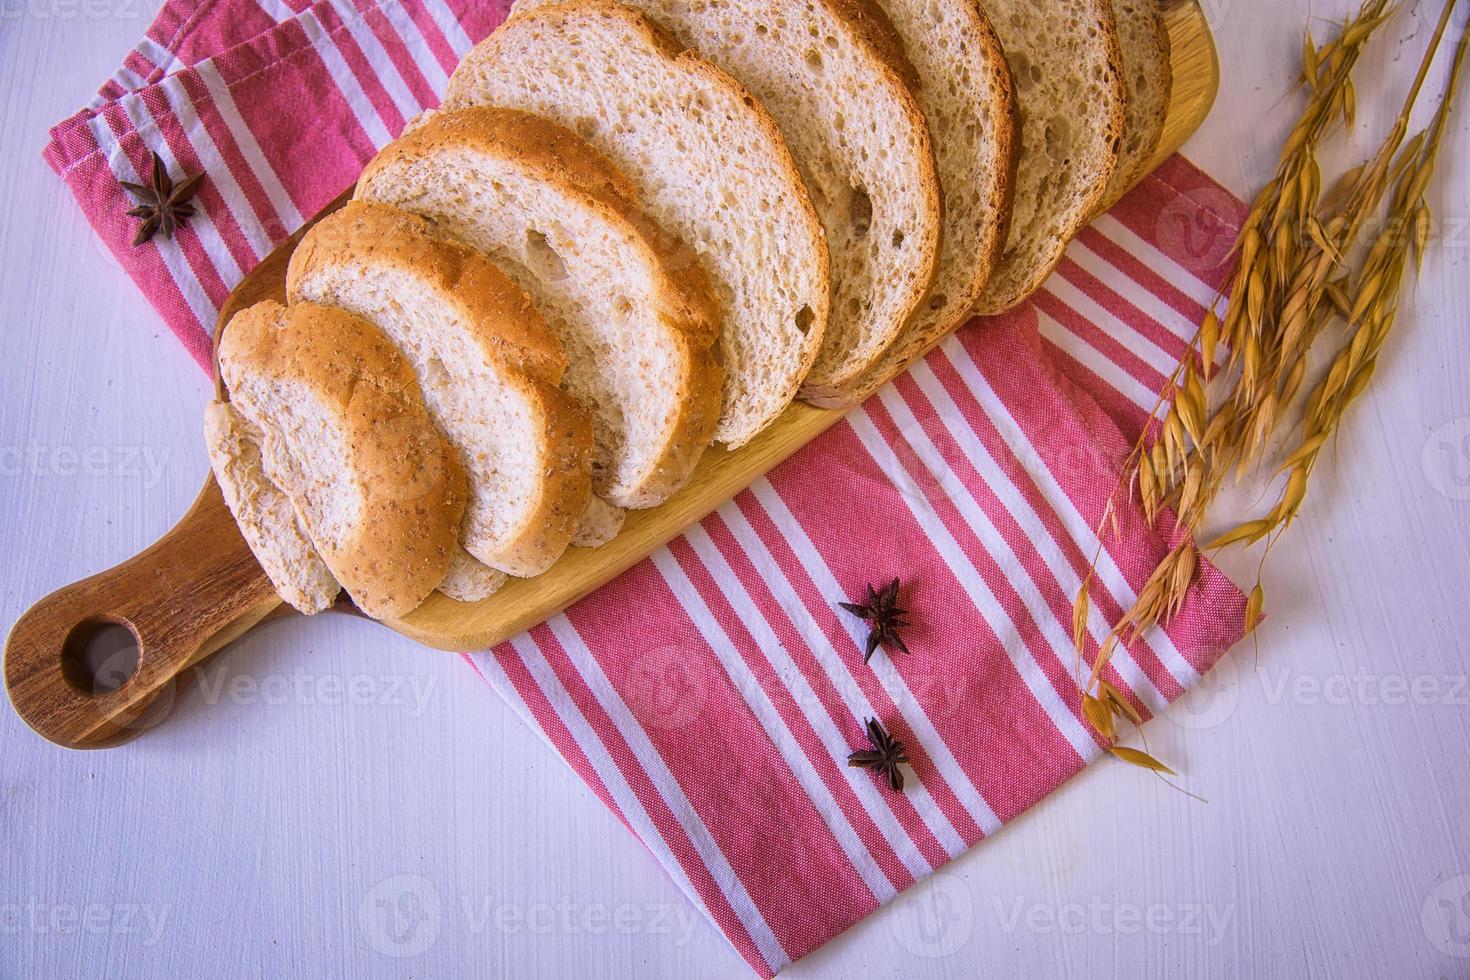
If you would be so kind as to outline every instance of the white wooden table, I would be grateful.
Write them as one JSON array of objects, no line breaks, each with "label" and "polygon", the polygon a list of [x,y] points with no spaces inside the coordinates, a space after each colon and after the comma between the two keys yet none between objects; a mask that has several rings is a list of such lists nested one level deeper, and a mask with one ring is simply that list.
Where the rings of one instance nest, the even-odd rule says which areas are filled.
[{"label": "white wooden table", "polygon": [[[1258,665],[1247,645],[1149,734],[1157,753],[1179,764],[1201,804],[1122,764],[1101,764],[928,883],[789,971],[789,976],[1470,976],[1470,338],[1470,104],[1456,120],[1435,193],[1445,232],[1368,397],[1314,486],[1304,519],[1273,556]],[[741,976],[745,965],[566,766],[455,658],[420,648],[362,620],[328,615],[261,628],[214,661],[161,728],[118,750],[80,754],[48,745],[0,708],[0,976]],[[167,529],[192,498],[206,469],[199,432],[206,381],[98,244],[68,194],[39,158],[47,126],[83,104],[148,24],[153,0],[0,0],[0,582],[0,626],[47,591],[133,554]],[[1216,111],[1186,152],[1235,192],[1247,195],[1267,174],[1297,105],[1287,92],[1308,3],[1211,0],[1226,81]],[[1383,133],[1438,11],[1405,10],[1363,64],[1357,149]],[[1346,12],[1349,0],[1315,0],[1318,19]],[[1252,567],[1243,559],[1228,568],[1248,585]]]}]

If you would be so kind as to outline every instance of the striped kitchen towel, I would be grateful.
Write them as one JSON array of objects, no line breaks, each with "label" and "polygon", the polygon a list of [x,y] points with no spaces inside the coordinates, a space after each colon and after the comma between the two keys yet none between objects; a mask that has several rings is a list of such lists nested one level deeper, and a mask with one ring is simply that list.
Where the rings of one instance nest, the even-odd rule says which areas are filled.
[{"label": "striped kitchen towel", "polygon": [[[1105,750],[1082,719],[1070,603],[1095,553],[1099,557],[1087,643],[1088,658],[1172,542],[1168,522],[1151,527],[1137,508],[1119,500],[1116,532],[1096,533],[1125,455],[1225,273],[1242,204],[1177,156],[1085,232],[1042,292],[1021,311],[966,326],[911,371],[714,514],[594,595],[499,648],[465,658],[573,766],[762,976],[810,952],[1036,803]],[[216,309],[242,274],[355,178],[363,163],[416,113],[435,103],[458,57],[504,17],[504,8],[465,0],[319,0],[170,0],[145,38],[87,108],[55,127],[46,153],[113,254],[204,368]],[[1117,653],[1105,675],[1145,715],[1187,690],[1241,634],[1244,596],[1207,564],[1178,617]],[[205,171],[198,212],[172,240],[130,245],[136,226],[118,180],[137,181],[156,150],[174,175]],[[897,575],[913,626],[904,634],[912,653],[863,658],[864,627],[834,605]],[[912,770],[901,794],[844,761],[875,717],[907,746]]]}]

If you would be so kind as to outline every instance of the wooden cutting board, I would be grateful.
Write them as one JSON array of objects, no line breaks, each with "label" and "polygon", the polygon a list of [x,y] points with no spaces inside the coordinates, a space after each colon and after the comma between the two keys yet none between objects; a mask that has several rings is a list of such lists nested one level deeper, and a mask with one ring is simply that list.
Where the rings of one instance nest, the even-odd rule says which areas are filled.
[{"label": "wooden cutting board", "polygon": [[[39,734],[66,747],[97,748],[122,743],[166,717],[180,674],[271,616],[289,612],[250,553],[211,477],[190,509],[169,533],[134,559],[46,596],[20,618],[7,640],[4,665],[6,686],[16,711]],[[498,594],[477,603],[459,603],[436,593],[413,613],[385,625],[423,644],[452,652],[488,647],[542,621],[619,574],[729,499],[841,418],[844,411],[794,404],[762,435],[738,451],[710,448],[686,488],[658,508],[629,512],[621,533],[611,543],[597,549],[571,549],[547,572],[533,579],[510,581]],[[1219,67],[1207,21],[1196,0],[1170,0],[1165,11],[1172,44],[1173,96],[1155,165],[1177,150],[1207,115],[1218,89]],[[120,626],[131,632],[137,647],[137,670],[114,690],[101,690],[88,664],[88,647],[103,629]],[[237,286],[221,310],[220,324],[239,309],[269,296],[283,301],[286,264],[303,230],[275,250]],[[349,196],[347,191],[312,220],[336,210]]]}]

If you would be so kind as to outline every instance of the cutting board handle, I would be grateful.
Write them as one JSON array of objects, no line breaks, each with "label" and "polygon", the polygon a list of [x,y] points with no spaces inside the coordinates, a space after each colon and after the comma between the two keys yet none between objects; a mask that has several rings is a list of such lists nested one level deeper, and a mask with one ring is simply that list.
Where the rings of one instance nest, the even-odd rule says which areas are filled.
[{"label": "cutting board handle", "polygon": [[[171,530],[141,554],[113,568],[56,591],[33,605],[14,625],[5,647],[4,676],[11,702],[24,721],[45,738],[70,748],[102,748],[129,740],[167,716],[179,674],[239,636],[281,605],[281,600],[249,550],[211,477],[190,509]],[[112,649],[98,669],[97,659],[109,644]]]}]

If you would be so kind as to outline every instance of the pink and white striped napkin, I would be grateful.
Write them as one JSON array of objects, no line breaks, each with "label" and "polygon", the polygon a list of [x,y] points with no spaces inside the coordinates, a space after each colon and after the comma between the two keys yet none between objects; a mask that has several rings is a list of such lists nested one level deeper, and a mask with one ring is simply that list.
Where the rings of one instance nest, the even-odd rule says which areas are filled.
[{"label": "pink and white striped napkin", "polygon": [[[1240,202],[1177,156],[1082,235],[1044,291],[1019,312],[970,325],[833,429],[655,555],[571,609],[499,648],[465,658],[585,779],[762,976],[818,947],[1031,806],[1104,751],[1082,719],[1071,633],[1071,600],[1100,541],[1095,533],[1122,460],[1227,269],[1228,249],[1244,213]],[[355,178],[362,164],[420,110],[434,104],[459,56],[503,19],[504,7],[465,0],[172,0],[91,106],[55,127],[45,156],[69,185],[97,232],[205,369],[215,310],[246,270]],[[1245,597],[1207,565],[1179,617],[1116,655],[1106,675],[1142,713],[1153,714],[1192,685],[1240,635]],[[1088,657],[1170,545],[1167,523],[1151,528],[1134,507],[1119,508],[1119,536],[1104,536],[1093,594]],[[137,181],[155,149],[175,174],[206,171],[199,212],[176,237],[135,247],[121,180]],[[902,578],[911,654],[862,659],[865,628],[834,605],[894,576]],[[844,761],[875,717],[907,746],[913,770],[901,795]]]}]

